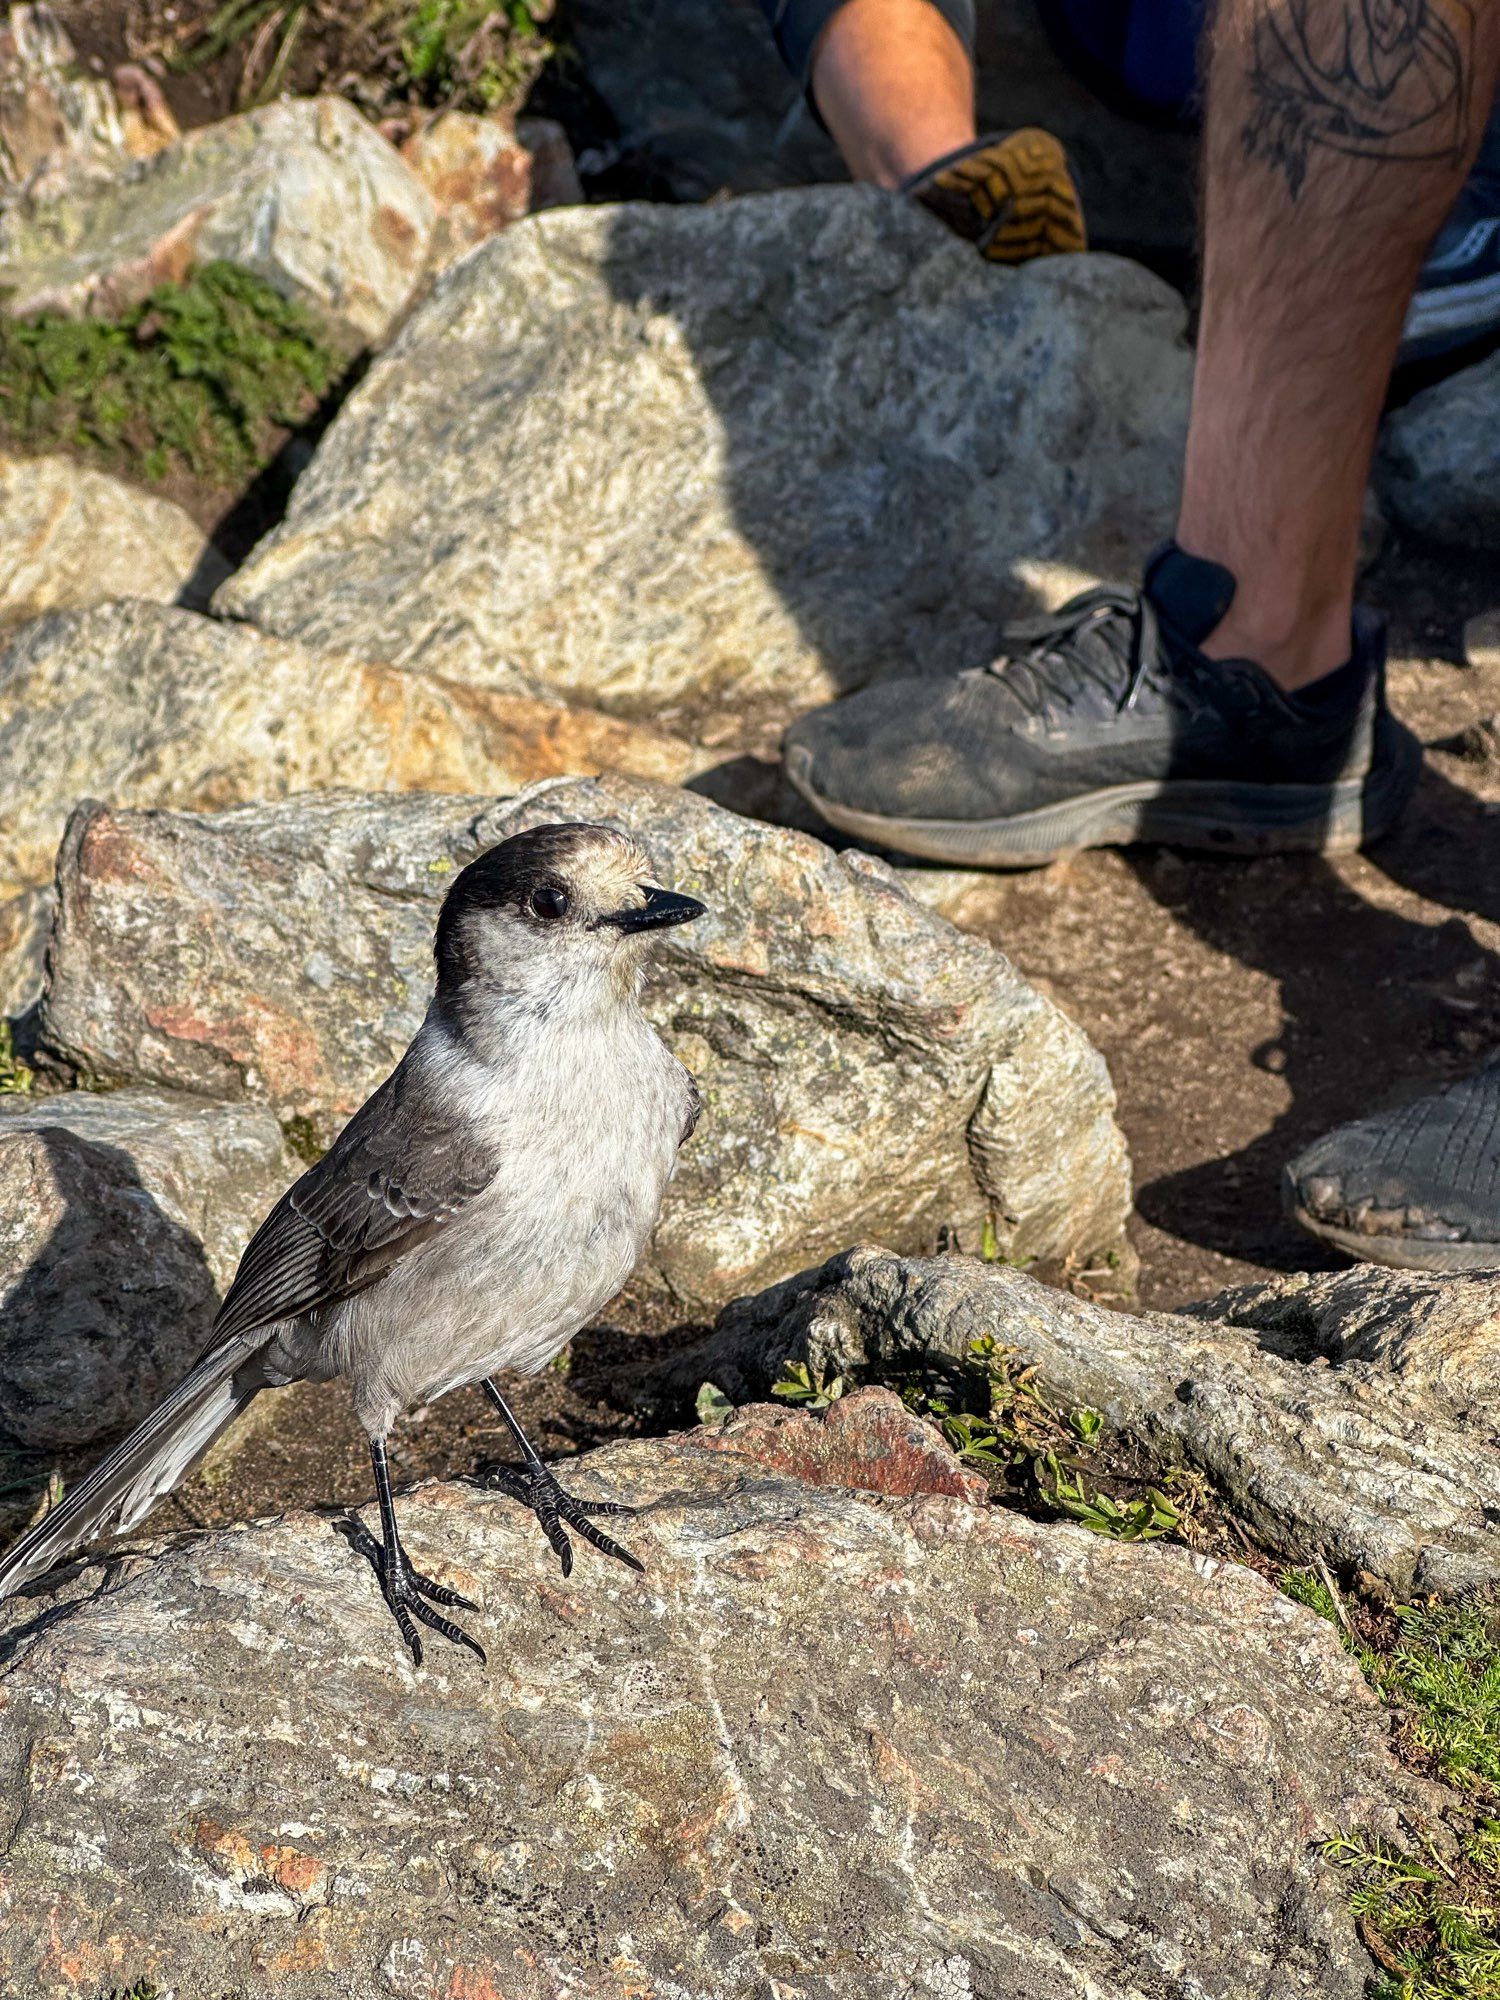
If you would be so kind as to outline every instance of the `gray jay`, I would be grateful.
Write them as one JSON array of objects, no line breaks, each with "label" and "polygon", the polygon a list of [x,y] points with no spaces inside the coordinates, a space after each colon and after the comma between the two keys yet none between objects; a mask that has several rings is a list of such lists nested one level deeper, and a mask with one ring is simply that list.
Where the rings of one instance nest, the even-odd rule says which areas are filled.
[{"label": "gray jay", "polygon": [[642,1015],[638,997],[656,932],[704,915],[702,903],[654,885],[645,854],[624,834],[603,826],[566,823],[518,833],[470,863],[451,884],[436,927],[436,993],[408,1052],[317,1163],[283,1196],[248,1244],[200,1362],[146,1420],[0,1561],[0,1599],[71,1552],[137,1523],[262,1389],[346,1377],[370,1443],[383,1540],[353,1530],[416,1663],[423,1658],[418,1622],[485,1657],[477,1641],[436,1607],[478,1607],[413,1569],[399,1538],[386,1455],[386,1437],[402,1412],[479,1381],[517,1443],[523,1464],[496,1477],[534,1511],[566,1574],[573,1563],[567,1528],[638,1570],[642,1566],[588,1518],[629,1509],[570,1497],[540,1460],[490,1376],[499,1368],[537,1372],[624,1286],[652,1232],[677,1155],[699,1117],[697,1086]]}]

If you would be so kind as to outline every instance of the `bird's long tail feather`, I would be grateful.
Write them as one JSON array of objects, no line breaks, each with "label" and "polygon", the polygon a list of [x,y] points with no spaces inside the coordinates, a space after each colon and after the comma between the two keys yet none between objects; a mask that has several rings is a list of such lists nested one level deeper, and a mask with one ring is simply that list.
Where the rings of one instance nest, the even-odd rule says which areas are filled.
[{"label": "bird's long tail feather", "polygon": [[0,1560],[0,1600],[69,1555],[111,1534],[128,1531],[191,1470],[220,1434],[268,1382],[260,1362],[261,1340],[231,1340],[206,1354],[175,1389],[123,1441]]}]

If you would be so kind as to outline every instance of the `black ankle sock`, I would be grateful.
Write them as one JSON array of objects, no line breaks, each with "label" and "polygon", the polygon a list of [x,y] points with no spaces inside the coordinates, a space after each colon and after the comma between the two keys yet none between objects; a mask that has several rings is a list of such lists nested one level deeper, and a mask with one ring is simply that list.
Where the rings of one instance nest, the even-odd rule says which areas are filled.
[{"label": "black ankle sock", "polygon": [[1323,718],[1357,707],[1368,684],[1370,665],[1368,657],[1357,649],[1346,662],[1285,697],[1292,707],[1313,717]]}]

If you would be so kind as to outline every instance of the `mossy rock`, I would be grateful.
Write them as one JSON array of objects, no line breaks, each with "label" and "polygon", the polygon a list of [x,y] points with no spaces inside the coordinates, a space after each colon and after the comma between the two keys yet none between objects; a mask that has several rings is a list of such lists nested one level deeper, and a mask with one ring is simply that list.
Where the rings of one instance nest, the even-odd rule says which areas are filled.
[{"label": "mossy rock", "polygon": [[118,319],[77,319],[53,312],[0,322],[0,444],[27,452],[62,449],[154,483],[180,471],[209,486],[243,486],[272,460],[288,432],[308,423],[345,372],[349,358],[333,347],[308,314],[261,279],[228,263],[204,264],[185,281],[164,283]]}]

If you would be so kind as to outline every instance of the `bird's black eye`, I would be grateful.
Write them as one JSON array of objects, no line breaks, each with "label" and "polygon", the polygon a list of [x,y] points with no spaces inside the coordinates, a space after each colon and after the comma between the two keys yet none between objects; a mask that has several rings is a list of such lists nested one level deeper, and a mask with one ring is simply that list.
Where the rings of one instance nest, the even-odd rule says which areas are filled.
[{"label": "bird's black eye", "polygon": [[529,907],[532,913],[539,918],[550,921],[561,919],[567,915],[570,907],[568,893],[554,885],[547,885],[534,890],[529,899]]}]

